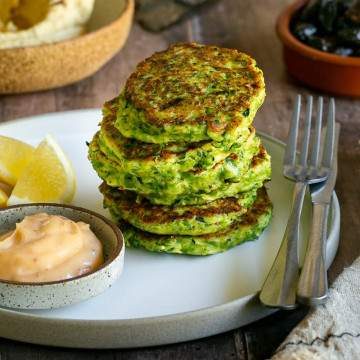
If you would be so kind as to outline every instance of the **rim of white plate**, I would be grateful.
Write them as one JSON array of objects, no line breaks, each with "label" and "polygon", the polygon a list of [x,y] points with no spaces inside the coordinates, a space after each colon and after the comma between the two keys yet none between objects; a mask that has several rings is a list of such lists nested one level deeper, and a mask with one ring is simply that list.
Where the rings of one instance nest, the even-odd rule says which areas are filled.
[{"label": "rim of white plate", "polygon": [[[32,319],[38,322],[79,325],[86,323],[86,326],[92,325],[97,326],[107,325],[108,326],[116,326],[120,324],[124,326],[131,325],[138,325],[157,322],[172,322],[187,317],[200,316],[205,316],[210,313],[224,310],[235,307],[238,303],[244,303],[254,297],[258,293],[253,293],[243,297],[218,305],[203,308],[180,313],[156,316],[131,319],[75,319],[51,317],[19,312],[15,310],[4,308],[0,308],[0,315],[5,312],[8,315],[19,318]],[[99,112],[100,114],[101,109],[97,108],[91,109],[81,109],[57,112],[43,114],[31,116],[14,120],[7,121],[0,123],[0,130],[3,125],[10,125],[17,124],[28,121],[29,118],[35,118],[39,119],[48,117],[49,116],[57,116],[61,113],[72,114],[70,113],[87,112]],[[328,239],[334,237],[340,227],[340,208],[338,198],[334,190],[332,203],[333,215],[332,224]],[[261,131],[256,131],[259,135],[267,140],[283,147],[285,146],[285,143]],[[329,265],[333,262],[332,258]],[[334,255],[334,257],[337,251],[337,247]]]}]

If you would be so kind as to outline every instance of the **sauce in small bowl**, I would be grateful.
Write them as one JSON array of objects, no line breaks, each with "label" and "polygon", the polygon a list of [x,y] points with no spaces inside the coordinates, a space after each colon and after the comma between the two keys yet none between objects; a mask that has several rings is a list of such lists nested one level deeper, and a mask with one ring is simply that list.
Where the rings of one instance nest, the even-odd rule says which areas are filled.
[{"label": "sauce in small bowl", "polygon": [[[17,263],[6,270],[5,259],[0,266],[0,273],[4,279],[0,279],[0,306],[28,309],[37,309],[54,308],[69,305],[97,295],[104,291],[113,284],[122,272],[125,248],[123,237],[118,227],[109,220],[100,215],[88,210],[72,206],[65,206],[57,204],[29,204],[9,207],[0,211],[0,233],[3,237],[0,247],[8,247]],[[32,229],[27,223],[27,231],[40,232],[39,236],[32,234],[25,236],[24,231],[14,232],[15,226],[19,227],[34,216],[37,221]],[[83,232],[87,240],[77,239],[76,235]],[[60,234],[58,241],[53,238],[56,234]],[[60,237],[70,235],[66,239]]]}]

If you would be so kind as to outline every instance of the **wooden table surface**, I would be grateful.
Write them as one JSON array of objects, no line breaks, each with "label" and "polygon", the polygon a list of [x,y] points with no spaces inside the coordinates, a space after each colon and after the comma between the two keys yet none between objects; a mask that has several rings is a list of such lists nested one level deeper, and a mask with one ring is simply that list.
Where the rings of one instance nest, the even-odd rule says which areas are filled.
[{"label": "wooden table surface", "polygon": [[[285,139],[295,94],[300,93],[305,94],[310,91],[295,83],[286,73],[281,54],[281,47],[274,30],[275,21],[279,12],[290,1],[282,0],[221,0],[205,7],[175,26],[159,34],[147,33],[135,23],[126,45],[120,53],[95,75],[74,85],[51,91],[22,95],[0,97],[0,122],[41,113],[83,108],[100,107],[104,101],[111,98],[117,93],[138,62],[155,51],[165,49],[171,42],[186,41],[194,41],[237,48],[253,56],[264,71],[267,85],[267,97],[264,105],[256,117],[255,127],[281,139]],[[0,360],[52,359],[189,359],[263,359],[269,357],[295,324],[306,314],[307,309],[300,309],[293,312],[280,312],[268,318],[240,329],[213,337],[187,343],[146,349],[94,351],[60,349],[31,345],[0,339]],[[360,101],[341,98],[336,98],[337,119],[342,125],[339,155],[339,174],[336,189],[341,205],[342,216],[341,223],[341,240],[338,253],[329,273],[331,281],[360,254],[360,180]]]}]

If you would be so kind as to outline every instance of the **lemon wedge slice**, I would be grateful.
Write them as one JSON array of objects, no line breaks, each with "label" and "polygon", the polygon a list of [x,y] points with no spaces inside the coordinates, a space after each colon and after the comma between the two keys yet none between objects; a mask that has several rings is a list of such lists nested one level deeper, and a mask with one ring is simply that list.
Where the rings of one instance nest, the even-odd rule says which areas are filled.
[{"label": "lemon wedge slice", "polygon": [[73,168],[69,160],[61,148],[51,135],[47,135],[45,139],[39,144],[30,160],[24,170],[21,174],[8,200],[8,205],[39,202],[70,203],[74,196],[76,187],[76,180]]},{"label": "lemon wedge slice", "polygon": [[5,191],[0,188],[0,208],[5,207],[6,207],[8,199],[8,196]]},{"label": "lemon wedge slice", "polygon": [[3,136],[0,136],[0,181],[8,184],[14,186],[18,178],[28,163],[34,152],[34,148],[31,146],[25,143],[15,139]]},{"label": "lemon wedge slice", "polygon": [[2,190],[7,196],[11,196],[10,195],[12,191],[13,186],[10,185],[0,181],[0,190]]}]

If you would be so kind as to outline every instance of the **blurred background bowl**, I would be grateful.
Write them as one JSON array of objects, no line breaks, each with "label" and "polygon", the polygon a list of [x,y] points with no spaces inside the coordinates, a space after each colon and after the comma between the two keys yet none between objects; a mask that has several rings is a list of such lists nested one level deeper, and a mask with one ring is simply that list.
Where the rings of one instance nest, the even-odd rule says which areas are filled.
[{"label": "blurred background bowl", "polygon": [[299,81],[314,88],[334,94],[355,97],[360,97],[360,58],[356,57],[345,57],[321,51],[311,47],[299,41],[290,31],[290,23],[293,16],[309,1],[305,0],[299,0],[287,7],[280,15],[277,21],[277,33],[283,44],[283,54],[285,63],[290,74]]},{"label": "blurred background bowl", "polygon": [[37,46],[7,49],[0,49],[0,93],[18,93],[49,89],[73,83],[91,75],[98,70],[122,48],[128,36],[132,22],[134,10],[134,0],[96,0],[93,13],[87,25],[87,32],[78,37],[56,43]]}]

